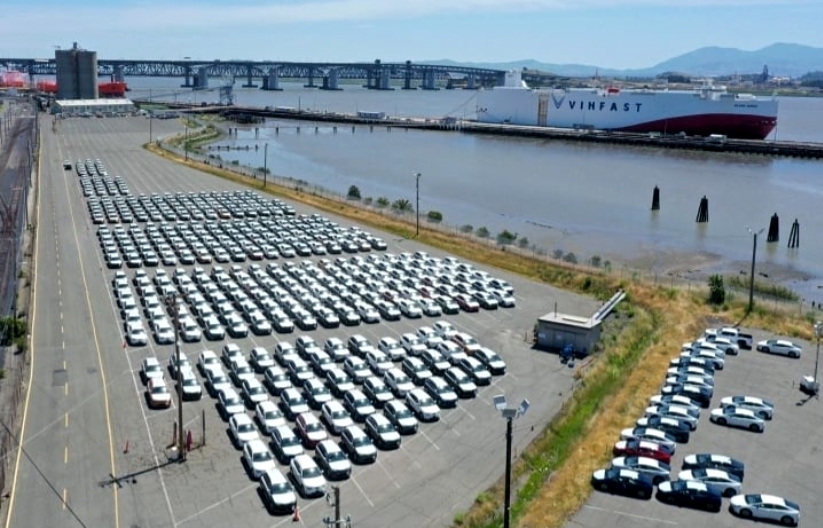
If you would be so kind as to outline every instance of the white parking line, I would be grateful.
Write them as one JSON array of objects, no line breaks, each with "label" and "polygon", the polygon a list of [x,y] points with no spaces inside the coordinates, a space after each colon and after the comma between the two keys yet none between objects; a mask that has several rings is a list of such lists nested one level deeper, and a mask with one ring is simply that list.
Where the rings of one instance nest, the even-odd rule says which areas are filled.
[{"label": "white parking line", "polygon": [[350,478],[350,479],[355,485],[372,508],[374,508],[374,504],[368,496],[360,485],[355,478],[353,474]]},{"label": "white parking line", "polygon": [[419,434],[427,440],[428,440],[431,445],[437,450],[440,451],[440,449],[436,444],[424,431],[420,430],[419,429]]},{"label": "white parking line", "polygon": [[399,483],[395,480],[391,474],[380,461],[379,458],[376,462],[376,463],[384,472],[392,483],[394,484],[397,489],[401,489]]},{"label": "white parking line", "polygon": [[584,509],[585,508],[608,513],[612,513],[637,519],[651,521],[657,523],[661,523],[671,525],[678,525],[677,522],[664,519],[660,519],[616,510],[612,510],[589,505],[584,505]]},{"label": "white parking line", "polygon": [[476,421],[476,419],[474,415],[468,411],[468,410],[458,403],[456,407],[458,409],[459,409],[465,413],[472,421]]}]

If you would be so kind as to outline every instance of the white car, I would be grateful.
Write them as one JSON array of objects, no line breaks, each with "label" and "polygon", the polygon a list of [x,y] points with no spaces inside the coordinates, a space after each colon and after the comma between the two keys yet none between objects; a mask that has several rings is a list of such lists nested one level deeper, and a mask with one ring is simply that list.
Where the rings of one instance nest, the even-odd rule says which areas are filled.
[{"label": "white car", "polygon": [[269,510],[273,513],[292,513],[296,505],[296,496],[291,485],[278,469],[269,469],[262,474],[260,478],[260,491]]},{"label": "white car", "polygon": [[772,339],[758,342],[756,349],[759,351],[772,354],[787,356],[794,359],[798,359],[802,354],[802,347],[788,340],[776,340]]},{"label": "white car", "polygon": [[133,322],[127,324],[126,331],[126,339],[130,347],[131,346],[144,346],[148,344],[148,337],[142,323]]},{"label": "white car", "polygon": [[774,405],[770,402],[757,397],[738,395],[740,396],[730,396],[722,399],[720,403],[722,408],[733,407],[737,407],[751,410],[757,416],[764,420],[771,420],[773,416]]},{"label": "white car", "polygon": [[144,382],[148,383],[149,380],[158,378],[163,380],[164,376],[162,368],[156,357],[145,357],[141,364],[141,376]]},{"label": "white car", "polygon": [[713,391],[714,385],[714,379],[705,377],[692,375],[679,374],[674,376],[669,376],[666,378],[665,385],[671,385],[684,384],[709,387]]},{"label": "white car", "polygon": [[289,466],[289,471],[296,486],[301,495],[306,498],[315,497],[321,497],[326,494],[326,480],[313,458],[308,455],[298,455],[291,459]]},{"label": "white car", "polygon": [[407,354],[411,356],[419,356],[428,347],[421,341],[419,337],[412,333],[406,333],[401,336],[400,341],[401,346],[405,349]]},{"label": "white car", "polygon": [[266,369],[264,373],[264,384],[268,386],[269,391],[274,395],[279,395],[284,390],[293,387],[293,384],[287,372],[278,366],[274,366]]},{"label": "white car", "polygon": [[242,399],[233,388],[229,387],[217,393],[219,408],[225,418],[230,418],[235,415],[244,413],[245,409]]},{"label": "white car", "polygon": [[174,331],[167,319],[165,318],[156,321],[154,325],[154,335],[155,339],[158,344],[172,344],[174,341]]},{"label": "white car", "polygon": [[666,395],[658,394],[651,397],[649,404],[650,406],[673,405],[684,407],[692,411],[700,412],[701,407],[690,398],[687,396],[676,394],[672,394]]},{"label": "white car", "polygon": [[241,359],[245,359],[244,355],[241,348],[237,344],[229,342],[225,344],[222,349],[222,356],[224,364],[228,367],[235,361],[239,358]]},{"label": "white car", "polygon": [[383,378],[385,382],[390,388],[397,398],[404,398],[407,393],[415,388],[415,385],[405,372],[395,367],[384,372]]},{"label": "white car", "polygon": [[501,375],[505,373],[506,369],[506,364],[502,358],[494,351],[486,347],[481,347],[471,356],[482,362],[491,373],[493,375]]},{"label": "white car", "polygon": [[723,370],[725,363],[724,359],[708,349],[701,349],[697,351],[685,351],[681,353],[680,358],[686,358],[701,359],[709,363],[717,370]]},{"label": "white car", "polygon": [[409,407],[415,414],[420,421],[426,422],[437,421],[440,417],[440,409],[429,394],[421,389],[413,389],[406,394],[406,402]]},{"label": "white car", "polygon": [[180,369],[180,373],[178,383],[182,383],[182,388],[183,398],[187,400],[199,400],[202,396],[202,387],[194,373],[189,366],[189,368]]},{"label": "white car", "polygon": [[243,461],[254,479],[258,479],[268,470],[276,468],[276,464],[272,454],[266,445],[262,440],[256,439],[245,443],[243,447]]},{"label": "white car", "polygon": [[678,475],[679,480],[697,481],[705,484],[708,489],[724,497],[730,498],[740,493],[742,486],[742,482],[740,478],[730,474],[725,471],[718,469],[696,468],[682,471]]},{"label": "white car", "polygon": [[250,362],[258,374],[259,373],[263,373],[266,369],[275,365],[274,359],[272,357],[264,347],[254,347],[250,353]]},{"label": "white car", "polygon": [[447,321],[441,320],[435,321],[432,326],[432,330],[442,339],[445,340],[451,339],[458,332],[451,323]]},{"label": "white car", "polygon": [[232,440],[236,447],[241,448],[247,443],[253,440],[260,440],[259,434],[253,422],[249,416],[243,412],[233,414],[229,420],[229,428]]},{"label": "white car", "polygon": [[648,476],[652,481],[656,485],[666,480],[670,480],[670,475],[671,467],[663,462],[647,457],[627,456],[629,457],[619,457],[612,460],[611,467],[629,469]]},{"label": "white car", "polygon": [[206,375],[206,370],[212,368],[216,367],[220,368],[220,362],[218,357],[213,351],[209,350],[204,350],[199,353],[197,363],[198,367],[200,370],[201,374]]},{"label": "white car", "polygon": [[242,393],[247,405],[251,408],[257,405],[257,404],[268,400],[268,393],[259,380],[254,377],[243,379],[241,386]]},{"label": "white car", "polygon": [[381,375],[394,366],[393,363],[386,354],[376,349],[372,349],[366,353],[366,360],[369,366],[375,374]]},{"label": "white car", "polygon": [[765,428],[765,423],[763,419],[759,417],[751,410],[738,407],[730,407],[722,408],[713,409],[710,415],[711,421],[720,425],[743,428],[756,432],[763,432]]},{"label": "white car", "polygon": [[323,469],[328,480],[339,480],[348,478],[351,474],[352,466],[351,462],[345,452],[339,447],[338,443],[332,440],[323,440],[315,446],[316,457],[319,465]]},{"label": "white car", "polygon": [[764,494],[743,494],[732,497],[729,509],[733,514],[743,518],[774,521],[786,526],[798,526],[800,521],[800,505],[794,502],[777,496]]},{"label": "white car", "polygon": [[391,337],[382,337],[378,343],[378,349],[385,354],[392,361],[401,361],[406,356],[406,351],[397,340]]},{"label": "white car", "polygon": [[336,400],[332,400],[323,404],[321,411],[321,418],[328,428],[330,433],[338,436],[343,429],[354,424],[352,417],[340,402]]},{"label": "white car", "polygon": [[207,386],[213,396],[218,397],[219,394],[227,389],[231,389],[232,387],[231,381],[227,374],[222,369],[219,365],[210,367],[206,371],[206,376]]},{"label": "white car", "polygon": [[286,420],[282,412],[278,408],[276,404],[268,400],[265,400],[258,403],[255,407],[255,417],[260,428],[263,433],[269,435],[277,427],[286,425]]},{"label": "white car", "polygon": [[342,444],[352,461],[359,464],[367,464],[375,462],[377,457],[377,449],[370,437],[357,425],[353,425],[341,430],[341,436]]}]

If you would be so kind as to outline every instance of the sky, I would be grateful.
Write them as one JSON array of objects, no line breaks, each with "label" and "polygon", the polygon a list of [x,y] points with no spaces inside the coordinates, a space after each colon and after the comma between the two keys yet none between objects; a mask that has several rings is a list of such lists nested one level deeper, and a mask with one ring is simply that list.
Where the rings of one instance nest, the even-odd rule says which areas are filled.
[{"label": "sky", "polygon": [[68,48],[75,42],[85,49],[96,50],[100,59],[227,59],[348,62],[382,60],[386,62],[449,59],[464,62],[501,62],[531,59],[549,63],[592,65],[607,68],[644,68],[707,45],[755,50],[780,41],[823,47],[823,0],[180,0],[145,0],[137,2],[114,0],[4,0],[0,15],[0,57],[27,58],[53,57],[56,47]]}]

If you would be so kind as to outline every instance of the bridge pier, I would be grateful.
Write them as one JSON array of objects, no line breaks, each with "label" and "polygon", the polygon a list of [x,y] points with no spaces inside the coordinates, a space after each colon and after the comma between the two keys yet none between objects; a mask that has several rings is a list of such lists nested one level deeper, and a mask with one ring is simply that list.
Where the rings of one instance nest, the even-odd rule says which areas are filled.
[{"label": "bridge pier", "polygon": [[434,71],[430,69],[425,69],[422,74],[423,78],[422,80],[421,87],[424,90],[439,90],[435,85],[435,75]]},{"label": "bridge pier", "polygon": [[246,71],[247,83],[242,85],[242,87],[249,88],[253,88],[257,87],[257,85],[253,83],[252,70],[252,65],[251,67],[250,65],[246,67]]},{"label": "bridge pier", "polygon": [[308,78],[308,84],[304,84],[304,88],[314,88],[318,87],[314,84],[314,77],[315,69],[311,66],[308,71],[309,71]]},{"label": "bridge pier", "polygon": [[191,81],[192,75],[192,71],[190,66],[186,65],[184,68],[184,84],[180,85],[181,87],[188,88],[192,88],[193,86]]},{"label": "bridge pier", "polygon": [[323,83],[320,89],[323,90],[337,91],[342,89],[338,87],[339,73],[337,69],[331,69],[326,76],[323,77]]},{"label": "bridge pier", "polygon": [[208,88],[209,81],[208,80],[208,72],[206,67],[200,67],[197,71],[197,76],[195,80],[195,84],[193,88],[196,90]]},{"label": "bridge pier", "polygon": [[122,65],[118,65],[113,68],[112,82],[125,82],[125,77],[124,70]]},{"label": "bridge pier", "polygon": [[466,84],[465,89],[471,90],[475,90],[477,89],[476,84],[476,80],[475,75],[471,74],[469,74],[466,79]]},{"label": "bridge pier", "polygon": [[411,86],[412,74],[411,61],[407,60],[405,64],[404,76],[404,80],[402,90],[412,90],[417,88]]},{"label": "bridge pier", "polygon": [[282,91],[282,88],[279,87],[279,79],[278,70],[274,68],[270,70],[267,76],[263,77],[263,81],[261,89],[269,91]]}]

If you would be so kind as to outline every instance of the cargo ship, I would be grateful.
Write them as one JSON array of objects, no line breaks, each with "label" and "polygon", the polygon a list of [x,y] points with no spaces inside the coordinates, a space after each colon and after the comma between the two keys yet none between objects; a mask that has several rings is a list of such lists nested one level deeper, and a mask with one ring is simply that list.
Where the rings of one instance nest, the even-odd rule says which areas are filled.
[{"label": "cargo ship", "polygon": [[[104,82],[98,84],[99,96],[102,98],[120,98],[124,97],[125,93],[128,89],[126,82]],[[55,81],[37,81],[36,86],[37,90],[49,94],[57,94],[57,85]]]},{"label": "cargo ship", "polygon": [[724,87],[707,83],[694,90],[621,89],[617,87],[558,89],[531,89],[521,80],[520,72],[507,72],[505,85],[477,93],[477,120],[484,123],[506,123],[518,125],[641,133],[657,133],[662,134],[750,139],[765,139],[777,125],[778,101],[774,98],[763,98],[748,94],[729,93]]}]

